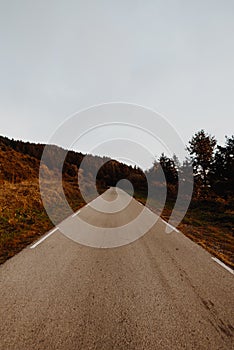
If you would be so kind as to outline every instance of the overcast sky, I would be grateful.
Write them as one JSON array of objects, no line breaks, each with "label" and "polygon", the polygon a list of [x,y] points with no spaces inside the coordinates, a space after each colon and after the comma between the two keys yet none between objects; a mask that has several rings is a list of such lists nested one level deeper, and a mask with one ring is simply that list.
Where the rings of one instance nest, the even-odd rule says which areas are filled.
[{"label": "overcast sky", "polygon": [[[234,120],[234,0],[228,0],[151,0],[137,1],[123,0],[113,1],[43,0],[39,1],[29,0],[0,0],[0,105],[1,127],[0,134],[13,138],[39,142],[47,142],[55,129],[70,115],[81,109],[104,102],[121,101],[143,105],[156,110],[165,116],[187,142],[193,133],[202,128],[215,135],[220,143],[224,143],[224,136],[233,134]],[[90,148],[88,137],[81,151],[88,152]]]}]

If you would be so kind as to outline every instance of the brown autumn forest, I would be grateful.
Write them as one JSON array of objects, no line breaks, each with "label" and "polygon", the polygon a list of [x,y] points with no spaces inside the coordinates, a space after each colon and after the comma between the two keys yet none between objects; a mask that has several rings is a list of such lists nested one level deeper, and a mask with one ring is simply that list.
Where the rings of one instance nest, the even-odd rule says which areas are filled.
[{"label": "brown autumn forest", "polygon": [[[151,186],[157,188],[159,195],[162,182],[166,183],[167,189],[166,203],[161,216],[167,221],[175,203],[178,187],[178,172],[183,179],[186,187],[186,173],[191,166],[193,169],[194,187],[192,199],[187,213],[179,227],[182,233],[193,240],[230,266],[234,268],[234,237],[233,226],[234,200],[233,196],[234,180],[234,136],[226,138],[226,143],[223,147],[218,145],[214,137],[201,130],[192,137],[188,145],[189,157],[181,165],[176,155],[171,159],[162,154],[146,173],[139,168],[130,166],[108,158],[89,155],[85,157],[86,165],[78,182],[78,170],[84,157],[82,153],[71,151],[67,153],[63,167],[63,190],[72,209],[76,210],[86,204],[80,192],[80,186],[85,186],[86,193],[92,192],[93,175],[97,170],[97,188],[100,194],[110,186],[115,186],[118,181],[125,178],[131,182],[134,188],[134,196],[144,204],[147,200],[147,178]],[[0,135],[0,263],[4,262],[47,231],[53,226],[42,204],[39,186],[39,170],[41,158],[45,145],[13,140]],[[52,179],[56,174],[56,158],[60,153],[66,151],[59,147],[51,145],[49,149],[49,155],[43,169]],[[49,190],[49,200],[55,203],[60,195],[52,183]],[[151,202],[151,209],[157,212],[157,203]],[[61,212],[58,221],[66,217],[66,212]],[[160,174],[160,169],[163,169],[164,176],[163,180]]]}]

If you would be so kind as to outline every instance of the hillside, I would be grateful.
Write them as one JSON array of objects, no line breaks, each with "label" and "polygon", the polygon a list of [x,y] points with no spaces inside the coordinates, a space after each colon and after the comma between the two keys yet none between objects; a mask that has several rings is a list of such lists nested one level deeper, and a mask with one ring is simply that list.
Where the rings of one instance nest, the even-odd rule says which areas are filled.
[{"label": "hillside", "polygon": [[[41,157],[45,145],[12,140],[0,136],[0,264],[5,261],[48,230],[53,226],[42,204],[39,186],[39,169]],[[234,267],[233,201],[232,191],[226,176],[212,181],[220,193],[220,185],[227,190],[222,192],[222,196],[210,189],[208,193],[201,189],[200,180],[195,177],[195,185],[193,197],[188,212],[179,227],[184,234],[202,246],[230,266]],[[77,210],[86,203],[80,193],[81,188],[92,197],[93,183],[95,183],[100,194],[110,186],[115,186],[120,179],[127,178],[133,185],[135,191],[134,196],[144,204],[147,196],[147,187],[146,176],[141,169],[124,164],[108,158],[89,155],[85,157],[86,162],[78,181],[78,173],[84,154],[77,152],[69,151],[66,156],[63,168],[63,189],[67,200],[73,210]],[[161,183],[158,176],[159,163],[164,170],[167,183],[167,201],[162,216],[167,221],[174,206],[177,193],[177,172],[174,161],[162,155],[158,163],[154,163],[151,169],[147,170],[147,177],[160,194]],[[56,206],[57,222],[63,220],[68,214],[57,206],[60,194],[54,180],[58,171],[56,167],[56,156],[67,151],[51,144],[43,170],[51,180],[48,186],[48,201]],[[153,199],[151,209],[157,212],[157,204]],[[186,173],[186,165],[182,165],[178,171]],[[93,176],[97,171],[97,180]]]},{"label": "hillside", "polygon": [[[45,145],[12,140],[0,136],[0,248],[0,264],[12,256],[34,240],[39,236],[43,234],[53,226],[42,204],[39,186],[39,169],[41,156]],[[143,173],[140,169],[134,168],[110,159],[89,155],[86,158],[86,166],[83,171],[82,175],[85,180],[86,192],[92,189],[92,175],[96,169],[100,169],[97,178],[97,187],[100,194],[110,186],[115,185],[117,181],[124,177],[129,178],[131,182],[135,183],[135,188],[140,174],[142,178]],[[78,184],[78,169],[85,155],[72,151],[68,151],[63,168],[63,189],[67,200],[73,210],[76,210],[85,204],[80,192]],[[57,170],[55,160],[60,152],[66,152],[62,148],[55,146],[50,146],[49,158],[47,156],[47,164],[43,164],[44,170],[52,180],[56,175]],[[51,181],[48,194],[50,203],[56,203],[59,196],[58,190],[55,183]],[[66,217],[66,213],[58,210],[58,222]]]}]

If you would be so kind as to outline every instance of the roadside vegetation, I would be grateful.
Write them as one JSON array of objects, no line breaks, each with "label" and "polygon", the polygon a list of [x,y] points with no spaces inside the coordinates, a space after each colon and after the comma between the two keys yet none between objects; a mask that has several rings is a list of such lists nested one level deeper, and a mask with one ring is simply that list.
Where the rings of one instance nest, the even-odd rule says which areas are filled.
[{"label": "roadside vegetation", "polygon": [[[230,266],[234,269],[234,198],[233,194],[234,184],[234,136],[230,137],[226,137],[226,144],[222,146],[217,145],[215,138],[201,130],[194,135],[190,141],[187,149],[190,155],[181,165],[175,154],[172,159],[162,154],[149,170],[147,175],[155,186],[159,186],[160,182],[160,168],[163,169],[167,183],[167,198],[165,206],[161,216],[166,220],[168,220],[174,206],[177,195],[178,187],[178,172],[183,179],[186,187],[188,169],[192,166],[194,185],[193,194],[189,209],[179,227],[184,234]],[[136,196],[144,203],[146,201],[142,193]],[[157,204],[153,205],[151,209],[157,211]]]},{"label": "roadside vegetation", "polygon": [[[68,202],[74,211],[86,204],[80,192],[85,192],[91,199],[94,184],[96,183],[100,194],[110,186],[115,186],[120,179],[126,178],[132,183],[135,191],[135,197],[144,204],[147,196],[147,179],[159,196],[163,186],[167,185],[167,193],[166,204],[162,213],[163,219],[168,220],[176,199],[178,188],[178,172],[184,180],[184,187],[186,183],[188,170],[192,167],[194,184],[193,197],[188,211],[179,228],[184,234],[230,266],[234,268],[234,236],[233,227],[234,201],[233,197],[234,179],[234,137],[226,137],[226,144],[222,146],[217,145],[215,138],[201,130],[192,137],[188,146],[189,157],[181,164],[175,155],[170,159],[163,153],[145,174],[140,168],[127,165],[105,157],[104,158],[90,155],[86,156],[86,166],[80,169],[84,155],[78,152],[69,151],[66,156],[63,168],[63,189]],[[12,140],[0,136],[0,263],[2,263],[53,227],[43,206],[40,194],[39,183],[39,167],[44,145]],[[53,179],[57,175],[56,158],[59,153],[66,151],[56,146],[50,146],[50,151],[46,161],[43,165],[45,173],[52,179],[48,184],[49,192],[48,200],[55,206],[60,195]],[[67,214],[58,210],[58,221],[65,218]],[[152,210],[157,211],[157,202],[152,200],[150,204]],[[97,178],[93,177],[97,171]],[[162,179],[162,169],[164,174]]]}]

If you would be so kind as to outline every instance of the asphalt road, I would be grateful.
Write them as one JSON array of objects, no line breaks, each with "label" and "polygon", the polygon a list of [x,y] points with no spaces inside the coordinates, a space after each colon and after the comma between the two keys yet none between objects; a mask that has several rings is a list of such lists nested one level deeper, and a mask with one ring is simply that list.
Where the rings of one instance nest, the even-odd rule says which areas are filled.
[{"label": "asphalt road", "polygon": [[[143,235],[148,223],[155,218],[153,214],[127,195],[115,193],[115,189],[110,189],[90,205],[85,207],[75,216],[68,218],[59,229],[68,230],[67,237],[58,230],[34,245],[25,249],[0,267],[0,349],[9,350],[82,350],[94,349],[103,350],[115,350],[205,349],[233,349],[234,326],[233,321],[234,300],[233,295],[234,275],[211,259],[211,255],[179,232],[165,233],[166,223],[159,219],[147,233]],[[124,231],[127,236],[126,240],[123,239],[122,228],[126,229],[132,221],[135,225],[135,230],[131,225],[130,232]],[[140,222],[135,219],[142,213]],[[103,236],[101,241],[96,231]],[[86,246],[74,241],[82,241]],[[78,215],[83,222],[77,219]]]}]

